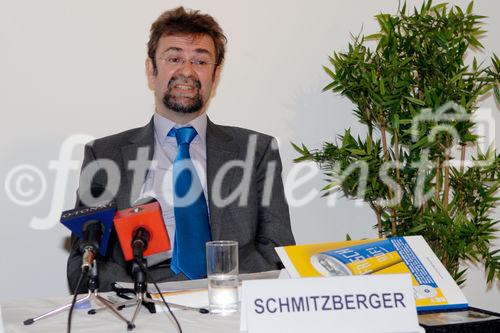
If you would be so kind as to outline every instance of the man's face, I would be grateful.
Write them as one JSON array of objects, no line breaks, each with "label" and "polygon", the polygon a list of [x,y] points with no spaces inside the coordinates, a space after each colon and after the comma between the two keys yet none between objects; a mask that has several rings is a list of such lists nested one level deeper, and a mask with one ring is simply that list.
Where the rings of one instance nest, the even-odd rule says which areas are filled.
[{"label": "man's face", "polygon": [[151,59],[147,59],[146,66],[149,86],[154,90],[157,108],[160,113],[194,114],[198,115],[204,112],[216,79],[219,74],[220,68],[215,66],[215,48],[212,38],[206,35],[196,36],[185,35],[187,36],[163,36],[159,41],[156,54],[157,71],[155,75]]}]

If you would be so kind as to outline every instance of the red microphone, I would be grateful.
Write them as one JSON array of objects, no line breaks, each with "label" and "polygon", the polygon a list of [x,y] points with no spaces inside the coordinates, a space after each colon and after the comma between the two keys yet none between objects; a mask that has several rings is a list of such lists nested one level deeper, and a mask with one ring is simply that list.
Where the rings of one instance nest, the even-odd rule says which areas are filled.
[{"label": "red microphone", "polygon": [[114,218],[114,225],[124,254],[125,260],[140,259],[158,253],[164,252],[171,249],[169,238],[163,221],[161,209],[158,202],[155,199],[153,202],[136,206],[118,211]]}]

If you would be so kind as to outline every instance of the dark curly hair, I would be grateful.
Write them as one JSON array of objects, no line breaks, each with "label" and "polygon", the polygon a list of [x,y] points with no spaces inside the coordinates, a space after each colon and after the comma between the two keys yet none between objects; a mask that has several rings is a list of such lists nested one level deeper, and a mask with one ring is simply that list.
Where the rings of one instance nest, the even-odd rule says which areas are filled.
[{"label": "dark curly hair", "polygon": [[152,25],[150,31],[150,38],[147,45],[148,49],[148,57],[152,60],[154,73],[157,74],[157,66],[155,56],[160,38],[164,36],[181,35],[207,35],[211,37],[215,45],[216,57],[216,66],[221,65],[224,59],[225,47],[227,40],[221,28],[212,16],[200,13],[198,10],[186,10],[181,6],[174,9],[167,11],[160,15],[156,21]]}]

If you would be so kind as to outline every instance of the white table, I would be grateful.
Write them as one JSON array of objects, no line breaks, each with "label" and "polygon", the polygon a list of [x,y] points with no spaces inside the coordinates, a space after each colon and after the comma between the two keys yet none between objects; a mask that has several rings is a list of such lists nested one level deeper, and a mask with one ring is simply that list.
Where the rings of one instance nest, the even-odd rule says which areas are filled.
[{"label": "white table", "polygon": [[[5,333],[29,332],[34,333],[42,332],[53,333],[66,331],[68,311],[63,312],[36,322],[28,326],[23,325],[24,320],[35,317],[67,303],[71,301],[71,296],[61,298],[43,299],[8,300],[0,302]],[[239,312],[225,317],[209,314],[201,314],[197,312],[188,310],[177,310],[173,312],[178,318],[184,333],[210,333],[239,332]],[[74,310],[72,322],[72,332],[83,332],[87,333],[98,332],[127,332],[126,324],[108,311],[101,312],[94,315],[88,315],[86,310]],[[132,332],[176,332],[175,324],[171,321],[170,316],[163,312],[151,314],[143,306],[136,320],[136,327]],[[126,308],[120,312],[129,320],[133,314],[133,308]]]},{"label": "white table", "polygon": [[[29,318],[33,318],[55,309],[70,302],[72,297],[68,297],[45,299],[27,299],[0,301],[1,312],[3,319],[5,333],[30,332],[46,332],[50,333],[66,331],[68,314],[67,310],[36,322],[31,325],[25,326],[22,322]],[[239,312],[228,316],[224,316],[209,314],[203,314],[190,310],[174,310],[174,313],[179,321],[184,333],[226,333],[239,332],[239,322],[240,316]],[[126,323],[117,318],[111,312],[106,311],[93,315],[88,315],[86,310],[74,310],[72,322],[72,332],[104,332],[108,333],[115,332],[127,332]],[[131,332],[177,332],[175,324],[167,313],[162,311],[155,314],[149,313],[146,308],[141,307],[141,311],[135,321],[136,328]],[[207,288],[207,279],[201,280],[183,281],[159,283],[161,291],[192,290]],[[240,280],[255,279],[275,279],[280,275],[280,271],[270,271],[260,273],[240,274]],[[119,312],[128,320],[132,319],[134,308],[126,308]],[[154,292],[151,283],[148,290]],[[123,285],[130,288],[133,284]],[[162,306],[156,306],[157,310]],[[111,294],[100,294],[106,296]]]}]

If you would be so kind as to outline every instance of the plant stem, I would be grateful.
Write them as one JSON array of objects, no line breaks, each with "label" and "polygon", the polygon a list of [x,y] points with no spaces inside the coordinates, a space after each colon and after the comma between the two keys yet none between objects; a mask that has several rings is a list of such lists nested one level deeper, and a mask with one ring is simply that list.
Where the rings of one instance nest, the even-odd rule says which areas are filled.
[{"label": "plant stem", "polygon": [[397,234],[397,229],[396,216],[396,212],[394,208],[391,208],[391,232],[392,236],[396,236]]},{"label": "plant stem", "polygon": [[396,177],[398,184],[400,180],[400,165],[399,146],[399,136],[398,131],[394,130],[394,151],[396,163]]},{"label": "plant stem", "polygon": [[376,207],[375,210],[376,215],[378,224],[377,223],[378,231],[378,237],[381,238],[382,238],[383,235],[381,214],[380,209],[379,207]]},{"label": "plant stem", "polygon": [[423,85],[424,85],[421,78],[421,74],[418,74],[417,77],[418,97],[420,100],[424,100],[425,95],[424,94]]},{"label": "plant stem", "polygon": [[[373,131],[373,120],[371,118],[367,117],[368,118],[369,118],[367,122],[368,131],[368,135],[372,138],[372,143],[373,141],[373,135],[372,137]],[[367,108],[365,108],[364,111],[366,115],[369,115],[371,113],[369,109]]]},{"label": "plant stem", "polygon": [[[397,130],[395,128],[394,133],[394,154],[396,165],[396,180],[399,185],[400,183],[400,162],[399,157],[400,159],[399,152],[399,135]],[[397,232],[397,228],[396,213],[395,209],[392,209],[392,236],[396,236]],[[401,202],[399,202],[397,206],[399,207],[401,206]],[[398,196],[401,193],[397,193]]]},{"label": "plant stem", "polygon": [[443,254],[442,260],[441,260],[443,264],[445,267],[446,268],[448,269],[448,254],[445,250]]},{"label": "plant stem", "polygon": [[449,192],[449,168],[450,150],[447,148],[445,151],[445,160],[443,164],[444,172],[444,182],[443,201],[443,205],[446,210],[448,208]]},{"label": "plant stem", "polygon": [[386,133],[385,122],[383,119],[380,123],[380,127],[381,135],[382,139],[383,149],[384,160],[387,161],[388,159],[388,151]]},{"label": "plant stem", "polygon": [[[386,130],[386,125],[385,120],[382,116],[380,122],[380,128],[383,146],[384,161],[388,161],[389,160],[388,147],[387,143]],[[391,213],[390,222],[391,220],[391,231],[392,235],[396,236],[396,222],[395,211],[394,209],[390,209]],[[389,198],[393,198],[393,194],[391,190],[389,188]],[[381,239],[381,233],[380,231],[379,236]]]},{"label": "plant stem", "polygon": [[435,178],[436,176],[436,181],[435,196],[434,196],[436,203],[439,199],[440,191],[441,187],[440,182],[440,169],[441,167],[440,162],[440,158],[439,155],[436,159],[436,173]]}]

